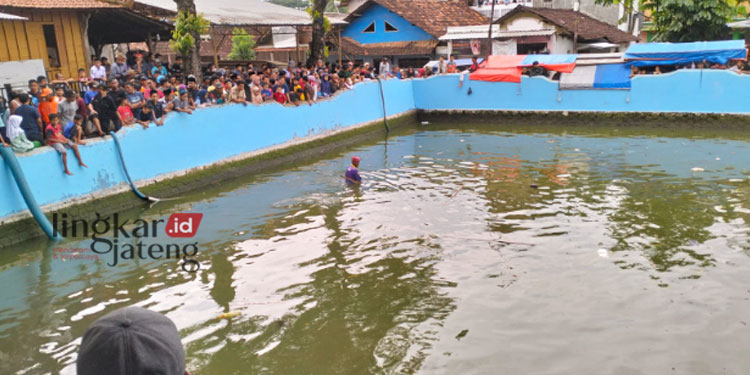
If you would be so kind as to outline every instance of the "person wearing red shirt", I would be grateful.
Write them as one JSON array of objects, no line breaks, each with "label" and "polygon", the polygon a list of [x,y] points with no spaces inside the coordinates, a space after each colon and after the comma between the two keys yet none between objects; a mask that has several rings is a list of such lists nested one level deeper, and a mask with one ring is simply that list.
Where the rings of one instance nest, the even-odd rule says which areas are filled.
[{"label": "person wearing red shirt", "polygon": [[126,98],[121,98],[117,111],[121,117],[123,126],[133,125],[135,122],[135,118]]},{"label": "person wearing red shirt", "polygon": [[274,100],[283,105],[287,103],[287,98],[285,94],[284,93],[283,87],[279,86],[276,89],[276,91],[273,96]]},{"label": "person wearing red shirt", "polygon": [[72,175],[68,168],[67,161],[67,152],[66,147],[72,149],[81,167],[87,167],[87,165],[83,163],[77,145],[72,142],[64,136],[60,125],[60,121],[57,114],[50,114],[49,117],[50,123],[46,128],[46,137],[48,145],[54,148],[61,156],[64,168],[64,173],[67,175]]}]

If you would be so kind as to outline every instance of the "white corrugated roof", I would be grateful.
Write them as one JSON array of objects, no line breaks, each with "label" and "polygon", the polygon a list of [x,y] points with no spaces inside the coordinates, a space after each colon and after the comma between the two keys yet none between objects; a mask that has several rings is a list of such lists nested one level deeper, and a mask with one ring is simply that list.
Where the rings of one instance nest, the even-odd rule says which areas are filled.
[{"label": "white corrugated roof", "polygon": [[728,27],[733,28],[750,28],[750,20],[741,20],[743,21],[732,22],[727,24]]},{"label": "white corrugated roof", "polygon": [[296,47],[297,43],[297,32],[295,28],[290,26],[283,26],[279,27],[272,27],[272,39],[274,48],[292,48]]},{"label": "white corrugated roof", "polygon": [[5,13],[0,12],[0,19],[5,20],[11,20],[24,21],[29,19],[27,18],[23,17]]},{"label": "white corrugated roof", "polygon": [[[306,12],[258,0],[195,0],[196,10],[214,24],[235,25],[254,25],[285,26],[308,25],[312,24],[312,19]],[[173,11],[177,10],[174,0],[135,0],[140,3]]]},{"label": "white corrugated roof", "polygon": [[[489,29],[487,25],[479,25],[475,26],[466,26],[448,27],[446,34],[440,37],[439,40],[462,40],[487,38]],[[493,25],[492,34],[492,38],[505,38],[529,36],[538,36],[551,35],[555,33],[555,29],[526,30],[522,31],[515,31],[501,30],[499,25]]]}]

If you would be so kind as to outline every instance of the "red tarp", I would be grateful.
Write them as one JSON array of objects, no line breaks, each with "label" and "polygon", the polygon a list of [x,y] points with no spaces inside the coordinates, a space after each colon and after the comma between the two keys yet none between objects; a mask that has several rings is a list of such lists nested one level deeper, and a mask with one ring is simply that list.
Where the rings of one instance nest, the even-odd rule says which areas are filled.
[{"label": "red tarp", "polygon": [[510,82],[521,83],[522,68],[531,66],[534,61],[538,61],[540,65],[548,70],[566,73],[571,73],[575,67],[575,55],[491,55],[487,61],[480,65],[480,69],[470,75],[470,80],[478,80],[496,82]]},{"label": "red tarp", "polygon": [[480,65],[480,68],[469,76],[471,80],[478,80],[496,82],[513,82],[520,83],[522,69],[520,66],[525,59],[525,55],[491,55],[487,60]]}]

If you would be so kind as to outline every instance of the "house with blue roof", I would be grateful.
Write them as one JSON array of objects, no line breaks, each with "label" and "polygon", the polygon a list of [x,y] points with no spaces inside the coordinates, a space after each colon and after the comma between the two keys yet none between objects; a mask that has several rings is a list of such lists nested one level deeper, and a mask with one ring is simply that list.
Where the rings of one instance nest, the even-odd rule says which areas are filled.
[{"label": "house with blue roof", "polygon": [[399,67],[421,67],[442,51],[439,38],[446,33],[448,27],[486,24],[490,21],[478,12],[469,7],[465,1],[453,0],[368,0],[351,12],[344,20],[348,23],[341,32],[341,46],[345,58],[361,62],[374,62],[386,57]]}]

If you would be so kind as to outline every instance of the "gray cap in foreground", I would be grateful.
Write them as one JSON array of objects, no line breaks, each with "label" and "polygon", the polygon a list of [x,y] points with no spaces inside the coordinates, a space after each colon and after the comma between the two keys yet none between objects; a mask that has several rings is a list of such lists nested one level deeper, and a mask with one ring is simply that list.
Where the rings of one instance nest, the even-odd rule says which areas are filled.
[{"label": "gray cap in foreground", "polygon": [[185,371],[185,357],[179,333],[173,322],[162,314],[139,307],[132,306],[113,311],[94,322],[84,333],[77,359],[77,375],[135,375],[142,374],[183,375]]}]

